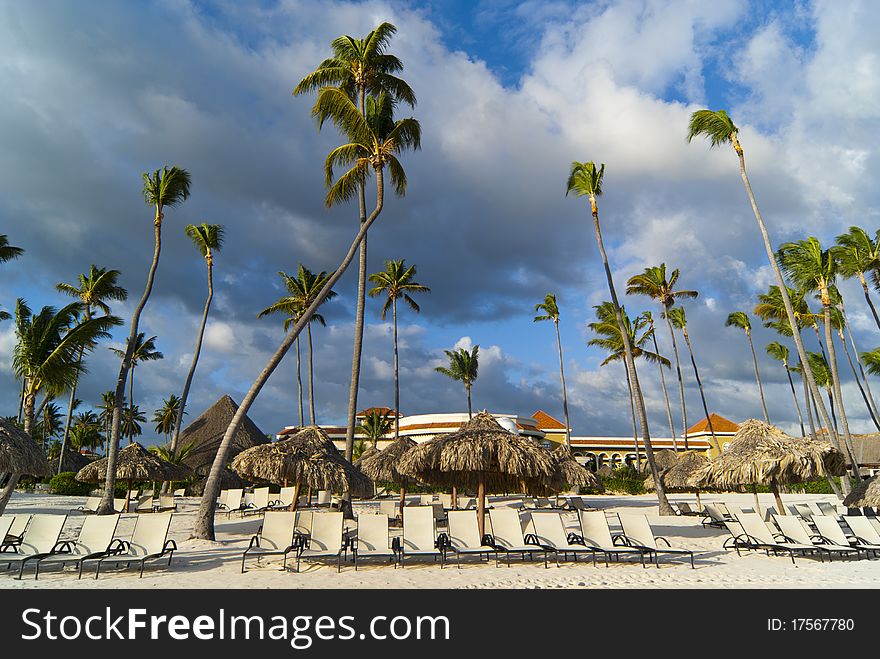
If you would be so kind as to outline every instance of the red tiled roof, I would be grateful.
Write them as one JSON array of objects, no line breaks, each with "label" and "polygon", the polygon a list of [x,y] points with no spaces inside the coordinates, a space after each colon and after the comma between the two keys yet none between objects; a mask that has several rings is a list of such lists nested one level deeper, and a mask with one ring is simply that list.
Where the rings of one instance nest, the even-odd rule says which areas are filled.
[{"label": "red tiled roof", "polygon": [[395,414],[395,409],[388,407],[369,407],[357,413],[357,417],[365,417],[369,414],[373,412],[377,412],[381,415],[385,414],[389,414],[393,417]]},{"label": "red tiled roof", "polygon": [[[739,425],[715,413],[711,413],[710,416],[712,423],[712,428],[715,432],[734,433],[739,430]],[[704,432],[710,432],[708,420],[704,418],[687,430],[687,434],[694,434]]]},{"label": "red tiled roof", "polygon": [[536,420],[538,429],[543,430],[565,430],[566,428],[565,424],[548,414],[542,410],[538,410],[531,416]]}]

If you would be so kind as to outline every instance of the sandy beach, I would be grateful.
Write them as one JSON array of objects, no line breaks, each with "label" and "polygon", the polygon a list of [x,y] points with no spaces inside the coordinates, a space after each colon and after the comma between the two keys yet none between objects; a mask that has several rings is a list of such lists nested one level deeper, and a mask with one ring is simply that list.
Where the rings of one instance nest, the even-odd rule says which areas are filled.
[{"label": "sandy beach", "polygon": [[[613,531],[616,527],[614,513],[645,512],[657,534],[665,536],[673,546],[696,551],[696,570],[680,560],[661,560],[660,568],[642,568],[639,563],[601,564],[565,562],[545,570],[542,561],[521,563],[514,561],[510,568],[468,558],[460,570],[451,564],[442,570],[436,562],[412,562],[402,569],[383,563],[361,561],[356,572],[349,561],[338,574],[334,564],[305,564],[299,573],[280,571],[280,560],[263,560],[262,564],[248,563],[248,573],[240,574],[240,556],[261,524],[260,516],[217,515],[217,541],[213,543],[189,538],[199,499],[181,498],[178,511],[174,513],[170,535],[179,545],[170,569],[156,563],[147,568],[143,579],[139,579],[136,570],[120,571],[108,568],[97,581],[93,577],[77,580],[75,571],[46,570],[36,582],[31,567],[21,582],[14,578],[15,571],[0,572],[0,588],[322,588],[449,588],[454,589],[553,588],[880,588],[880,560],[843,560],[821,563],[816,559],[798,558],[795,566],[787,557],[754,553],[741,556],[721,548],[728,532],[701,526],[698,517],[658,517],[656,499],[651,495],[625,497],[603,496],[584,497],[590,505],[606,510]],[[85,498],[16,493],[5,514],[64,513],[82,504]],[[746,509],[753,507],[752,494],[704,495],[704,502],[720,501]],[[69,515],[61,539],[75,538],[84,516],[74,512]],[[786,504],[816,501],[837,502],[829,495],[785,495]],[[122,515],[116,536],[126,538],[133,529],[136,513]],[[578,522],[571,512],[564,515],[567,525],[574,527]],[[772,506],[772,495],[761,495],[761,505]],[[690,497],[673,497],[672,501],[692,501]],[[372,503],[358,504],[368,510]]]}]

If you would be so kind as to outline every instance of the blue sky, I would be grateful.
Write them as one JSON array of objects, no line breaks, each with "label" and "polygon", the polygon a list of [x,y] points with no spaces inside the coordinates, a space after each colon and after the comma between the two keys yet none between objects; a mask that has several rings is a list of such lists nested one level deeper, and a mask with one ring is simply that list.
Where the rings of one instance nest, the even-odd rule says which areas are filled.
[{"label": "blue sky", "polygon": [[[577,434],[628,433],[630,415],[620,367],[599,367],[604,356],[585,346],[593,306],[608,298],[585,201],[563,196],[571,160],[605,162],[605,194],[600,203],[607,246],[620,292],[628,276],[663,261],[682,270],[682,285],[702,293],[686,307],[710,407],[736,420],[760,414],[747,343],[722,324],[729,311],[750,308],[772,281],[731,152],[684,141],[688,113],[700,107],[727,108],[739,124],[758,200],[776,243],[813,234],[826,243],[852,223],[877,228],[877,193],[871,173],[877,166],[878,9],[870,2],[668,2],[660,0],[585,3],[516,1],[207,3],[166,0],[159,2],[33,3],[0,2],[0,81],[8,97],[0,110],[0,230],[28,254],[0,271],[0,305],[9,310],[20,295],[34,307],[65,302],[52,289],[93,264],[121,269],[132,299],[140,295],[151,253],[150,213],[140,198],[140,173],[173,163],[191,170],[194,194],[184,206],[169,211],[156,289],[142,321],[167,358],[138,368],[136,402],[149,411],[183,386],[204,294],[203,264],[181,231],[187,222],[215,221],[227,227],[227,246],[217,258],[217,295],[189,410],[195,415],[225,392],[239,401],[281,337],[280,321],[254,316],[281,294],[276,271],[333,269],[353,234],[354,207],[324,208],[321,163],[339,138],[331,128],[318,133],[309,117],[310,99],[290,96],[295,83],[327,55],[329,40],[340,34],[363,35],[383,19],[400,29],[389,50],[400,56],[420,103],[411,112],[423,124],[423,149],[403,157],[411,183],[405,199],[390,198],[369,243],[371,273],[387,258],[407,258],[433,292],[421,300],[422,314],[402,313],[403,412],[462,410],[464,393],[433,370],[448,348],[479,343],[484,357],[474,395],[476,407],[529,414],[539,407],[561,414],[555,342],[551,326],[531,323],[532,309],[550,291],[559,296],[573,421]],[[319,421],[336,423],[345,417],[356,275],[349,271],[325,311],[329,327],[314,330]],[[380,303],[369,301],[361,406],[390,402],[390,326],[379,319]],[[258,400],[251,415],[266,433],[295,421],[292,354],[283,363]],[[764,357],[762,345],[776,337],[759,327],[755,334],[773,420],[792,431],[796,420],[784,372]],[[93,355],[81,390],[87,406],[112,385],[119,364],[104,346]],[[19,387],[8,370],[14,338],[9,321],[0,324],[0,404],[13,413]],[[880,344],[857,288],[843,284],[859,348]],[[644,373],[652,432],[665,435],[665,412],[654,368]],[[867,430],[869,423],[851,377],[845,375],[845,397],[855,430]],[[687,366],[689,418],[698,419],[699,399]],[[631,314],[653,308],[648,300],[623,299]],[[669,352],[668,335],[659,332],[661,352]],[[116,309],[127,320],[132,303]]]}]

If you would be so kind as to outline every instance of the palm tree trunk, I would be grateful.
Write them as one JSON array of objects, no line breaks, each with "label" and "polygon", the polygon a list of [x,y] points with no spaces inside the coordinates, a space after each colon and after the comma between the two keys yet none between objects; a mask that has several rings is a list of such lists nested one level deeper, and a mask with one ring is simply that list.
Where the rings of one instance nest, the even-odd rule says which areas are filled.
[{"label": "palm tree trunk", "polygon": [[679,386],[683,427],[682,435],[686,450],[689,448],[687,434],[688,426],[687,419],[686,402],[685,398],[682,374],[679,355],[677,348],[677,343],[671,321],[668,315],[669,307],[664,304],[664,315],[666,319],[672,342],[674,355],[676,364],[676,369]]},{"label": "palm tree trunk", "polygon": [[838,425],[837,418],[835,412],[835,406],[833,392],[832,388],[829,386],[827,390],[827,394],[829,401],[832,419],[835,430],[838,430]]},{"label": "palm tree trunk", "polygon": [[880,329],[880,318],[870,296],[867,283],[862,272],[858,272],[858,277],[861,284],[866,301],[871,310],[872,314],[879,329]]},{"label": "palm tree trunk", "polygon": [[812,397],[808,387],[808,385],[801,366],[800,374],[804,389],[805,401],[805,406],[807,415],[811,438],[817,439],[817,433],[812,410]]},{"label": "palm tree trunk", "polygon": [[850,326],[847,321],[847,329],[851,345],[856,358],[856,362],[867,392],[869,402],[874,412],[874,417],[880,419],[880,415],[870,387],[869,380],[866,375],[861,361],[860,354],[855,342]]},{"label": "palm tree trunk", "polygon": [[306,309],[269,360],[246,394],[226,430],[219,446],[211,467],[199,508],[193,534],[195,538],[214,540],[214,504],[220,488],[220,475],[225,466],[232,441],[241,423],[257,396],[288,350],[307,324],[318,307],[344,273],[354,257],[366,235],[367,231],[380,214],[384,204],[384,181],[382,169],[376,169],[377,192],[377,201],[375,209],[361,226],[347,253],[334,273],[327,281],[310,306]]},{"label": "palm tree trunk", "polygon": [[880,432],[880,423],[876,417],[870,401],[857,371],[846,343],[845,336],[842,328],[838,328],[838,335],[846,356],[848,362],[861,395],[874,425]]},{"label": "palm tree trunk", "polygon": [[625,363],[630,375],[630,381],[637,406],[637,411],[647,458],[655,484],[655,490],[658,500],[659,514],[665,516],[674,514],[666,496],[665,489],[658,471],[651,442],[644,400],[638,378],[629,337],[624,324],[621,310],[604,246],[596,203],[595,196],[591,194],[590,199],[592,216],[598,245],[604,268],[611,298],[621,336],[623,340]]},{"label": "palm tree trunk", "polygon": [[312,425],[316,425],[316,414],[315,407],[314,384],[313,353],[313,348],[311,328],[311,321],[306,324],[308,344],[308,358],[309,380],[309,401],[310,423]]},{"label": "palm tree trunk", "polygon": [[571,450],[570,425],[569,413],[567,399],[567,392],[563,366],[563,353],[558,318],[554,318],[554,323],[557,336],[558,351],[559,355],[560,375],[562,387],[562,391],[564,418],[566,427],[566,445],[570,453]]},{"label": "palm tree trunk", "polygon": [[843,401],[836,355],[836,351],[833,344],[831,323],[830,306],[827,288],[822,288],[822,296],[826,343],[827,344],[832,374],[832,384],[834,396],[836,398],[845,445],[850,457],[854,475],[858,478],[859,474],[859,464],[853,446]]},{"label": "palm tree trunk", "polygon": [[806,436],[806,432],[802,415],[789,367],[785,360],[784,365],[787,376],[789,380],[791,391],[795,405],[799,421],[801,432],[801,436]]},{"label": "palm tree trunk", "polygon": [[[36,394],[26,390],[25,393],[23,407],[23,431],[30,436],[32,431],[36,415],[34,410],[36,398]],[[0,492],[0,516],[4,513],[6,507],[14,491],[22,473],[14,472],[9,475],[8,480]]]},{"label": "palm tree trunk", "polygon": [[300,340],[297,336],[296,343],[296,376],[298,400],[299,422],[300,429],[304,426],[303,388],[302,386],[301,369],[301,363]]},{"label": "palm tree trunk", "polygon": [[21,387],[19,401],[19,405],[17,418],[19,423],[22,423],[24,405],[25,387],[26,389],[27,378],[23,376]]},{"label": "palm tree trunk", "polygon": [[706,415],[707,422],[712,440],[719,455],[721,452],[721,448],[714,431],[713,425],[711,420],[711,416],[708,409],[701,380],[688,334],[686,328],[682,328],[683,333],[690,356],[695,375],[696,382],[697,382],[703,408]]},{"label": "palm tree trunk", "polygon": [[399,365],[398,342],[398,332],[397,309],[396,298],[392,298],[393,322],[393,339],[394,361],[394,441],[398,440],[399,434]]},{"label": "palm tree trunk", "polygon": [[157,206],[156,215],[154,222],[155,232],[154,254],[148,275],[145,291],[132,316],[130,331],[125,352],[119,372],[115,389],[114,406],[111,427],[111,435],[108,441],[108,460],[103,494],[97,509],[97,514],[114,514],[113,502],[116,476],[116,463],[120,437],[121,403],[124,399],[124,392],[126,377],[132,364],[132,356],[138,331],[140,316],[150,296],[161,251],[161,238],[162,210],[161,206]]},{"label": "palm tree trunk", "polygon": [[769,416],[766,405],[765,397],[759,371],[757,359],[751,335],[748,330],[746,333],[753,358],[754,368],[757,382],[759,389],[760,396],[763,414],[766,423],[770,424]]},{"label": "palm tree trunk", "polygon": [[[663,371],[663,363],[658,359],[658,367],[660,374],[661,383],[664,395],[667,416],[674,450],[678,451],[677,437],[674,428],[674,424],[671,411],[670,401],[665,379],[665,375]],[[652,323],[651,328],[652,329],[651,334],[655,350],[655,354],[659,355],[659,349]]]},{"label": "palm tree trunk", "polygon": [[465,386],[467,399],[468,413],[469,420],[472,419],[471,396],[471,387],[469,383],[466,383]]},{"label": "palm tree trunk", "polygon": [[72,418],[73,408],[80,369],[84,352],[84,348],[82,348],[79,353],[76,370],[77,374],[72,385],[69,400],[69,405],[62,437],[61,448],[56,471],[56,475],[61,473],[63,459],[66,449],[68,441]]},{"label": "palm tree trunk", "polygon": [[629,400],[631,412],[632,429],[633,435],[635,455],[636,457],[637,471],[641,473],[641,467],[640,463],[638,437],[638,433],[635,410],[635,406],[630,375],[624,362],[626,380],[627,380]]}]

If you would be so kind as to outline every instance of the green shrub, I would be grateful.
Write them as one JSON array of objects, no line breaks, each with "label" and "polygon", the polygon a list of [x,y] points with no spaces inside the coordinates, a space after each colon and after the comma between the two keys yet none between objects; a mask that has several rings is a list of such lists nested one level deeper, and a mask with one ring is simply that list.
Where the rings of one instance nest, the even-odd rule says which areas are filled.
[{"label": "green shrub", "polygon": [[611,493],[623,493],[636,495],[645,493],[643,477],[639,474],[635,468],[629,465],[625,465],[614,468],[610,476],[602,479],[602,485],[605,491]]},{"label": "green shrub", "polygon": [[94,487],[88,483],[82,483],[75,480],[76,472],[63,472],[51,478],[49,482],[50,489],[53,494],[76,496],[87,496]]}]

